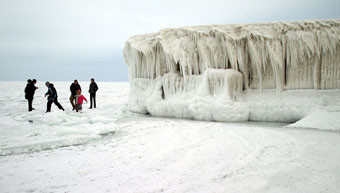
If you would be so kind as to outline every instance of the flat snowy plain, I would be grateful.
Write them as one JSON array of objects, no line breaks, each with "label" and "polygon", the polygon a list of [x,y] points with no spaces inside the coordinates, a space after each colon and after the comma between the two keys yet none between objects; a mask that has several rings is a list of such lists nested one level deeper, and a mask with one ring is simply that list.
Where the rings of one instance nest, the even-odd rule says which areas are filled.
[{"label": "flat snowy plain", "polygon": [[[38,83],[33,106],[37,109],[33,112],[27,112],[27,102],[24,97],[25,82],[0,82],[0,158],[0,192],[115,192],[122,193],[139,192],[148,193],[167,192],[171,193],[188,192],[196,193],[227,192],[233,193],[262,192],[336,193],[340,191],[340,131],[334,131],[288,127],[288,123],[264,123],[256,122],[234,123],[210,122],[152,117],[130,113],[125,106],[128,100],[129,83],[98,83],[99,89],[97,96],[97,109],[88,109],[89,104],[84,104],[82,113],[73,112],[68,99],[70,82],[53,82],[58,92],[60,102],[66,110],[61,112],[53,104],[51,113],[45,115],[46,101],[44,94],[47,90],[42,81]],[[89,82],[79,82],[83,89],[87,91]],[[88,93],[84,92],[88,99]]]}]

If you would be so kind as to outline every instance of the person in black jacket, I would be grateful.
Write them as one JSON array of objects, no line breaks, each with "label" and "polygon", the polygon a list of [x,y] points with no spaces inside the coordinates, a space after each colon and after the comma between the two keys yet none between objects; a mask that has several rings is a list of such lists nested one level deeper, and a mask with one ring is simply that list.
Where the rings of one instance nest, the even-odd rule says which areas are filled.
[{"label": "person in black jacket", "polygon": [[48,86],[48,91],[46,92],[45,97],[48,96],[47,101],[48,99],[47,105],[47,109],[46,113],[51,111],[51,106],[53,102],[57,107],[58,105],[58,108],[64,111],[64,109],[60,104],[57,99],[58,97],[56,89],[55,89],[53,84],[47,81],[45,84],[47,88]]},{"label": "person in black jacket", "polygon": [[81,90],[81,86],[79,84],[77,80],[74,80],[74,81],[70,86],[71,95],[69,99],[71,104],[73,108],[72,110],[75,110],[76,108],[76,98],[77,90]]},{"label": "person in black jacket", "polygon": [[27,84],[25,88],[25,99],[29,100],[28,101],[28,111],[36,110],[32,107],[32,105],[34,96],[36,88],[37,89],[39,88],[35,86],[36,81],[34,78],[33,81],[30,79],[28,79],[27,82]]},{"label": "person in black jacket", "polygon": [[92,104],[94,105],[93,107],[96,108],[96,93],[98,89],[98,87],[96,83],[92,77],[91,82],[89,87],[90,99],[90,109],[92,108]]}]

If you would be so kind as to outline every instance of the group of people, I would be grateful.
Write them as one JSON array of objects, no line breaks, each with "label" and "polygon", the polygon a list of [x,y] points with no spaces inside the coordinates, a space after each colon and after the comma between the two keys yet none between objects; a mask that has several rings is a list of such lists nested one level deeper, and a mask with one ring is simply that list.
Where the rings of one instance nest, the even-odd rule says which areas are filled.
[{"label": "group of people", "polygon": [[[84,99],[87,103],[87,99],[81,94],[81,87],[76,79],[70,86],[71,95],[69,99],[71,104],[73,108],[72,110],[76,110],[77,112],[80,110],[82,110],[82,106]],[[89,87],[90,99],[90,109],[92,109],[92,107],[96,108],[96,93],[98,89],[98,87],[96,83],[92,77],[91,82]]]},{"label": "group of people", "polygon": [[[86,96],[85,98],[82,94],[81,87],[76,79],[70,86],[71,95],[69,99],[73,109],[71,110],[76,110],[76,112],[78,112],[82,110],[82,105],[85,100],[87,102]],[[47,101],[48,99],[46,113],[51,111],[51,106],[53,102],[59,109],[64,111],[64,109],[60,103],[58,101],[58,95],[56,90],[53,84],[47,81],[45,84],[48,89],[45,95],[45,98],[47,95]],[[28,111],[36,110],[32,107],[32,106],[35,90],[39,88],[35,86],[36,82],[36,78],[32,80],[28,78],[27,83],[25,90],[25,97],[28,101]],[[92,77],[91,82],[89,87],[90,99],[90,109],[95,108],[96,108],[96,93],[98,89],[98,87],[96,83]]]}]

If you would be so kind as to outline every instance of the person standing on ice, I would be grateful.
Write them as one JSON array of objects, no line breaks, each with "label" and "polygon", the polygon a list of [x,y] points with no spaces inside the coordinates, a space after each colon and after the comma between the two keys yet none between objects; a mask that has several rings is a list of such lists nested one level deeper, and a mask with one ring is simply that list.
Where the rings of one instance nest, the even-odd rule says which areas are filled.
[{"label": "person standing on ice", "polygon": [[36,110],[32,107],[34,95],[35,94],[35,90],[39,88],[35,86],[36,82],[36,79],[33,79],[33,82],[30,78],[29,80],[28,78],[27,83],[25,90],[25,99],[29,100],[28,101],[28,111]]},{"label": "person standing on ice", "polygon": [[76,110],[78,112],[82,110],[82,105],[84,100],[85,100],[87,104],[87,99],[81,94],[81,90],[77,90],[76,101],[77,105]]},{"label": "person standing on ice", "polygon": [[76,98],[77,90],[81,90],[81,86],[79,84],[77,80],[74,80],[74,81],[70,86],[71,95],[69,99],[71,104],[73,108],[72,110],[75,110],[76,108],[77,103],[76,102]]},{"label": "person standing on ice", "polygon": [[94,78],[92,78],[91,81],[89,88],[90,98],[90,108],[91,110],[92,106],[93,103],[93,107],[96,108],[96,93],[98,89],[98,87],[95,81],[94,82]]},{"label": "person standing on ice", "polygon": [[45,97],[48,96],[47,101],[48,99],[47,105],[47,109],[46,113],[50,112],[51,110],[51,106],[53,102],[56,106],[58,106],[59,109],[64,111],[64,109],[60,104],[57,99],[58,97],[56,89],[55,89],[53,84],[47,81],[45,84],[48,89],[48,90],[45,95]]}]

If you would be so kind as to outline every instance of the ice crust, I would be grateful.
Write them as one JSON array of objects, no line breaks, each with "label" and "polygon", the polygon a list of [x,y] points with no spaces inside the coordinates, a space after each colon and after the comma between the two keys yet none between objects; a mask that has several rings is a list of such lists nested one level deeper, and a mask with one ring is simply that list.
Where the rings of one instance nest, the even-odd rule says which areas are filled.
[{"label": "ice crust", "polygon": [[[73,111],[69,100],[70,93],[69,89],[71,82],[53,82],[58,92],[58,100],[65,109],[65,111],[61,111],[53,104],[51,113],[45,113],[47,100],[43,97],[47,89],[42,81],[38,80],[37,86],[39,87],[35,94],[33,104],[35,111],[27,112],[27,100],[24,99],[24,94],[25,82],[0,82],[0,88],[2,91],[0,98],[0,103],[2,107],[0,114],[0,157],[16,154],[30,153],[34,153],[47,150],[52,150],[64,147],[69,147],[89,144],[101,140],[101,141],[108,136],[113,136],[119,133],[115,120],[121,115],[124,103],[126,102],[129,88],[127,83],[112,83],[98,82],[99,88],[97,95],[97,109],[88,109],[89,104],[84,103],[82,113],[77,113]],[[84,96],[89,99],[89,95],[87,91],[89,82],[79,82],[82,87]]]},{"label": "ice crust", "polygon": [[[129,107],[133,112],[146,113],[156,116],[187,118],[202,120],[229,121],[276,121],[291,122],[299,120],[317,108],[327,108],[320,103],[330,103],[334,106],[340,106],[339,100],[334,95],[339,97],[340,79],[340,19],[322,20],[287,22],[196,26],[164,29],[159,32],[134,36],[127,40],[124,50],[124,57],[128,66],[130,83],[131,87],[129,101]],[[321,92],[321,90],[331,90],[328,92]],[[306,93],[298,91],[306,89]],[[314,96],[309,97],[307,93]]]},{"label": "ice crust", "polygon": [[313,112],[307,116],[295,123],[288,126],[289,127],[300,128],[298,127],[308,128],[312,128],[322,130],[327,130],[340,131],[340,111],[331,111],[319,110],[314,112]]}]

